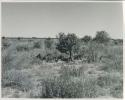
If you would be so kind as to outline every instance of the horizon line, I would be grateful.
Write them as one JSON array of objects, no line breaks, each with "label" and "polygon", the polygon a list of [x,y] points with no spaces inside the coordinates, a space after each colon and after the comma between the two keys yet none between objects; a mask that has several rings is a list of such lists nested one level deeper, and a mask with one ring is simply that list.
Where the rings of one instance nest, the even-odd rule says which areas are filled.
[{"label": "horizon line", "polygon": [[[18,38],[23,39],[45,39],[49,38],[54,39],[59,39],[56,37],[13,37],[5,36],[1,36],[1,38],[16,39]],[[111,40],[114,39],[122,39],[123,41],[123,38],[110,38]],[[78,39],[84,38],[82,37]],[[86,36],[86,35],[85,34],[85,36]]]}]

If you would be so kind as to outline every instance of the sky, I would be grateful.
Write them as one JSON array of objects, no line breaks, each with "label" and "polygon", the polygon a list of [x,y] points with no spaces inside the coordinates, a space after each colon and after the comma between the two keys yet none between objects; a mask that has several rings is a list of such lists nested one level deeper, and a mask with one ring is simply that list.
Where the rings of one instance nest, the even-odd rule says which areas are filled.
[{"label": "sky", "polygon": [[110,37],[115,38],[123,38],[123,18],[122,3],[118,2],[78,2],[61,2],[63,3],[57,2],[22,2],[18,3],[18,2],[11,3],[7,3],[3,2],[2,5],[2,34],[3,36],[12,37],[42,37],[40,38],[49,37],[56,37],[56,36],[59,32],[70,33],[76,33],[77,37],[82,37],[86,35],[90,35],[94,37],[97,31],[105,30],[105,31],[109,33]]}]

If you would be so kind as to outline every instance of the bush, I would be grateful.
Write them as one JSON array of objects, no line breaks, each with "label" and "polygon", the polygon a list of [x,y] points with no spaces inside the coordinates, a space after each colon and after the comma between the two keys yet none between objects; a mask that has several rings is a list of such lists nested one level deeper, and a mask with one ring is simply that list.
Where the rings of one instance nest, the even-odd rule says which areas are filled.
[{"label": "bush", "polygon": [[119,76],[119,73],[114,72],[116,73],[113,72],[111,73],[109,75],[109,73],[102,75],[99,76],[97,80],[98,87],[99,86],[103,88],[112,87],[113,85],[122,83],[122,79],[120,74]]},{"label": "bush", "polygon": [[86,47],[82,48],[85,50],[83,50],[84,54],[84,57],[87,59],[88,63],[95,62],[97,62],[99,58],[98,57],[99,53],[103,48],[103,46],[98,44],[94,42],[89,42],[91,43],[88,43]]},{"label": "bush", "polygon": [[[57,77],[58,76],[48,78],[46,79],[42,79],[41,81],[41,85],[37,86],[40,87],[36,90],[35,94],[32,90],[31,95],[32,97],[43,98],[57,98],[55,97],[60,98],[81,98],[83,93],[83,83],[78,79],[79,80],[74,80],[73,76],[74,77],[78,77],[80,72],[78,71],[82,69],[76,70],[72,65],[69,69],[68,67],[70,66],[62,66],[62,69],[61,67],[60,73],[61,75]],[[36,95],[33,95],[34,94]]]},{"label": "bush", "polygon": [[29,51],[30,49],[28,46],[28,44],[19,44],[21,45],[17,45],[16,48],[17,51]]},{"label": "bush", "polygon": [[[80,96],[81,94],[81,98],[94,98],[98,96],[98,90],[97,81],[93,76],[92,78],[88,76],[85,76],[83,68],[83,66],[76,68],[76,66],[62,66],[60,72],[61,75],[59,76],[62,78],[69,81],[70,80],[74,81],[75,82],[80,82],[80,84],[82,84],[81,88],[82,90]],[[84,79],[81,79],[82,78]]]},{"label": "bush", "polygon": [[11,46],[12,43],[11,42],[6,40],[2,40],[2,49],[6,49]]},{"label": "bush", "polygon": [[105,31],[97,31],[97,33],[94,39],[93,40],[99,43],[104,43],[104,44],[109,42],[110,39],[109,34]]},{"label": "bush", "polygon": [[85,36],[81,39],[81,40],[86,43],[87,43],[92,40],[92,37],[87,35]]},{"label": "bush", "polygon": [[26,91],[32,88],[32,84],[30,79],[29,78],[28,73],[23,72],[19,70],[12,69],[8,71],[7,71],[4,73],[2,74],[4,74],[2,78],[2,86],[5,87],[10,87],[18,89],[22,91]]},{"label": "bush", "polygon": [[38,42],[34,42],[34,44],[33,48],[41,48],[41,44],[39,40]]},{"label": "bush", "polygon": [[122,83],[120,84],[119,84],[115,86],[114,85],[111,89],[110,87],[110,93],[113,97],[118,98],[123,98],[123,83]]},{"label": "bush", "polygon": [[[103,66],[99,68],[103,70],[104,68],[105,71],[109,71],[113,70],[122,71],[123,69],[123,51],[121,47],[117,46],[118,47],[114,47],[110,48],[112,47],[107,47],[107,48],[104,52],[104,53],[107,57],[108,58],[103,59]],[[109,56],[111,57],[109,59],[108,55]]]},{"label": "bush", "polygon": [[48,79],[43,81],[44,93],[43,91],[42,97],[49,98],[59,97],[64,98],[78,98],[82,97],[82,91],[83,93],[82,84],[80,81],[75,82],[71,80],[67,80],[59,78],[55,78],[53,79]]},{"label": "bush", "polygon": [[90,77],[86,76],[84,77],[82,78],[84,78],[83,81],[83,98],[93,98],[98,97],[98,88],[96,79],[94,77]]},{"label": "bush", "polygon": [[49,38],[46,38],[44,42],[46,50],[47,49],[52,49],[53,45],[53,41],[54,43],[53,39]]},{"label": "bush", "polygon": [[2,55],[1,53],[2,59],[2,72],[5,72],[3,71],[8,70],[14,66],[10,66],[12,65],[12,61],[14,60],[14,56],[16,55],[13,54],[14,50],[13,48],[7,48],[9,49],[2,50]]}]

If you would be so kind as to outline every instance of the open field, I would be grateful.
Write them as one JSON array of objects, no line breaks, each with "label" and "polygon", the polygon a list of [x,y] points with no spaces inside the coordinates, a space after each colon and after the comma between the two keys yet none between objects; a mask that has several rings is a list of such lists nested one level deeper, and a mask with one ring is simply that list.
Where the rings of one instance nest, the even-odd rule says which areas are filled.
[{"label": "open field", "polygon": [[[30,98],[122,98],[123,96],[123,44],[115,44],[109,43],[108,45],[93,43],[86,43],[80,42],[80,46],[79,49],[74,49],[73,61],[68,62],[58,57],[61,55],[66,58],[68,55],[61,53],[57,50],[55,46],[57,39],[53,39],[51,48],[46,48],[45,43],[45,39],[38,39],[34,38],[28,39],[23,39],[17,38],[13,39],[9,38],[3,38],[2,41],[2,97],[12,97],[19,98],[23,97]],[[81,54],[83,56],[77,56]]]}]

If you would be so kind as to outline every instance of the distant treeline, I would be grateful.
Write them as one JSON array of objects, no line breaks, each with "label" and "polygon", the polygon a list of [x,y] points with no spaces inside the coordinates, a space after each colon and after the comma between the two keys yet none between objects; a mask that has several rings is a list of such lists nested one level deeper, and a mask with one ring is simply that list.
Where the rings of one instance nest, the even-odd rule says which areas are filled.
[{"label": "distant treeline", "polygon": [[[4,38],[9,39],[48,39],[46,38],[33,37],[4,37],[3,35],[2,39],[6,39]],[[50,38],[53,39],[59,39],[57,38]]]},{"label": "distant treeline", "polygon": [[[16,39],[20,40],[29,39],[48,39],[46,38],[33,37],[4,37],[3,35],[2,39]],[[114,42],[116,44],[120,44],[118,43],[123,44],[123,39],[111,39],[110,37],[110,41]],[[59,39],[57,38],[50,38],[53,39]],[[82,39],[81,37],[80,39]]]}]

